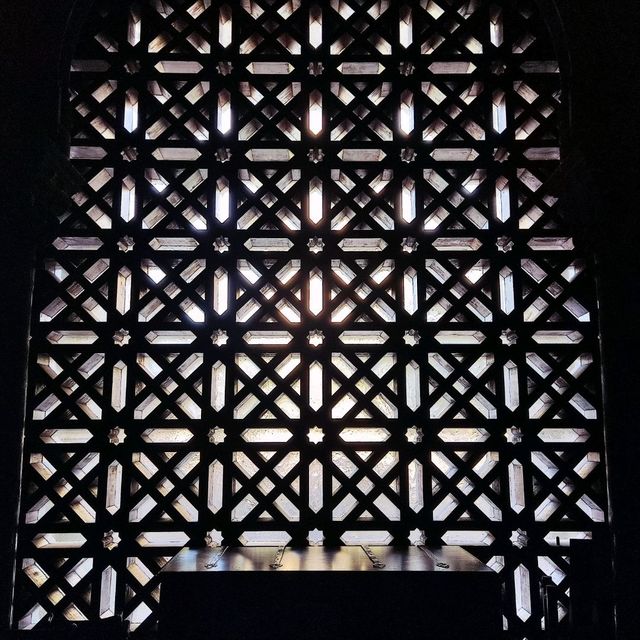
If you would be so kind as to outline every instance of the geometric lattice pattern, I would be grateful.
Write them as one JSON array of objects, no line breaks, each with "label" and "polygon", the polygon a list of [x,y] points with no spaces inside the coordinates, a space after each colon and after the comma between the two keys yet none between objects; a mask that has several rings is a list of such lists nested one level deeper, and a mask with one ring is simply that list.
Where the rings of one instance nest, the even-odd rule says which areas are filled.
[{"label": "geometric lattice pattern", "polygon": [[78,620],[122,613],[134,629],[154,625],[160,568],[185,544],[417,544],[423,539],[467,546],[504,578],[504,624],[512,638],[540,638],[542,612],[537,583],[545,574],[563,588],[559,616],[566,612],[570,538],[588,538],[605,520],[594,293],[588,264],[575,253],[554,192],[559,159],[560,77],[546,30],[532,3],[471,0],[243,0],[239,2],[148,0],[126,8],[98,2],[70,73],[71,159],[85,181],[41,261],[35,294],[14,625],[29,630],[51,612]]}]

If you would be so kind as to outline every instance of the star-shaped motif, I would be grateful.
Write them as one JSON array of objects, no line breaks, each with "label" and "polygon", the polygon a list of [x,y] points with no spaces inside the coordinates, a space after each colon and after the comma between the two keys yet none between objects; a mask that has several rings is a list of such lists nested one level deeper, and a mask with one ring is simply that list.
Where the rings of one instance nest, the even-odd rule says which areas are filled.
[{"label": "star-shaped motif", "polygon": [[309,249],[312,253],[318,253],[323,251],[324,245],[324,241],[318,237],[314,237],[309,239],[307,245]]},{"label": "star-shaped motif", "polygon": [[309,532],[307,539],[310,546],[322,546],[325,537],[322,531],[315,528]]},{"label": "star-shaped motif", "polygon": [[523,438],[523,434],[519,427],[514,426],[509,428],[505,431],[505,437],[507,441],[511,444],[518,444],[522,442]]},{"label": "star-shaped motif", "polygon": [[131,59],[128,59],[123,66],[126,72],[130,74],[139,73],[141,69],[141,64],[139,60]]},{"label": "star-shaped motif", "polygon": [[513,240],[507,236],[500,236],[496,241],[496,245],[501,252],[508,252],[512,250],[514,246]]},{"label": "star-shaped motif", "polygon": [[402,148],[400,155],[401,160],[406,163],[409,163],[414,161],[417,155],[416,151],[411,148]]},{"label": "star-shaped motif", "polygon": [[224,253],[228,251],[230,246],[230,240],[226,237],[216,237],[213,244],[215,252]]},{"label": "star-shaped motif", "polygon": [[308,432],[307,437],[312,444],[320,444],[323,440],[325,435],[323,429],[319,427],[315,426],[310,428]]},{"label": "star-shaped motif", "polygon": [[309,343],[313,346],[318,346],[323,343],[324,339],[324,333],[320,330],[316,329],[309,331],[307,338]]},{"label": "star-shaped motif", "polygon": [[401,62],[398,67],[401,74],[401,75],[408,76],[412,74],[413,74],[415,68],[413,63],[411,62]]},{"label": "star-shaped motif", "polygon": [[403,339],[405,343],[410,346],[414,346],[418,344],[421,338],[421,337],[418,331],[414,329],[409,329],[411,330],[406,330]]},{"label": "star-shaped motif", "polygon": [[412,253],[417,250],[419,243],[414,237],[410,237],[403,238],[401,246],[403,251],[407,253]]},{"label": "star-shaped motif", "polygon": [[122,347],[130,343],[131,337],[128,330],[124,329],[119,329],[114,333],[113,338],[114,344]]},{"label": "star-shaped motif", "polygon": [[500,337],[501,342],[503,345],[510,346],[517,344],[517,336],[516,332],[511,329],[506,329],[502,331]]},{"label": "star-shaped motif", "polygon": [[118,547],[119,543],[121,539],[118,532],[111,530],[104,533],[102,540],[103,547],[110,551]]},{"label": "star-shaped motif", "polygon": [[409,536],[408,536],[410,544],[414,546],[423,545],[426,543],[426,538],[424,530],[416,529],[410,531]]},{"label": "star-shaped motif", "polygon": [[528,545],[529,539],[527,532],[519,528],[517,530],[512,532],[510,539],[513,545],[519,548],[523,548]]},{"label": "star-shaped motif", "polygon": [[208,432],[208,438],[210,443],[215,445],[222,444],[226,438],[226,434],[224,429],[219,427],[213,427]]},{"label": "star-shaped motif", "polygon": [[423,432],[421,428],[417,427],[409,427],[406,432],[406,437],[409,443],[416,444],[421,443],[423,439]]},{"label": "star-shaped motif", "polygon": [[313,148],[308,151],[307,157],[310,161],[316,164],[324,159],[324,154],[323,149]]},{"label": "star-shaped motif", "polygon": [[138,156],[138,151],[134,147],[130,146],[125,146],[121,152],[121,156],[125,162],[131,162],[137,160]]},{"label": "star-shaped motif", "polygon": [[217,530],[213,529],[209,531],[205,536],[204,541],[207,547],[211,547],[213,548],[218,547],[222,544],[223,537],[222,533]]},{"label": "star-shaped motif", "polygon": [[216,329],[213,333],[211,337],[213,344],[217,346],[222,346],[227,344],[229,338],[226,330]]},{"label": "star-shaped motif", "polygon": [[130,251],[134,248],[135,244],[134,239],[130,236],[124,236],[118,240],[117,245],[119,250],[126,253]]},{"label": "star-shaped motif", "polygon": [[110,444],[117,445],[123,443],[126,438],[126,434],[124,429],[116,427],[109,430],[108,436],[108,440]]},{"label": "star-shaped motif", "polygon": [[228,148],[221,148],[216,151],[214,155],[217,161],[224,163],[229,161],[231,157],[231,150]]}]

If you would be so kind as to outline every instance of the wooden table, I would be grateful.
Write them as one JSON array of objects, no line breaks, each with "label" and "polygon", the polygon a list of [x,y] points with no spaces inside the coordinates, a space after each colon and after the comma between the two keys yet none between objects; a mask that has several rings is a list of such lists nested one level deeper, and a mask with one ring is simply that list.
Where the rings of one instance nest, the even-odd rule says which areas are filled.
[{"label": "wooden table", "polygon": [[392,640],[494,640],[501,635],[500,584],[496,574],[459,546],[403,548],[350,546],[334,548],[318,547],[301,548],[255,547],[196,549],[184,549],[161,571],[161,589],[159,631],[161,640]]}]

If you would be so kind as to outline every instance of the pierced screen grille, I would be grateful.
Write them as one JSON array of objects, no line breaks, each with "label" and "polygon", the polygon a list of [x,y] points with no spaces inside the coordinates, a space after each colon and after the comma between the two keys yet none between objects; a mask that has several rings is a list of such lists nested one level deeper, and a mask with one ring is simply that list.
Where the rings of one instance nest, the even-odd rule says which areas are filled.
[{"label": "pierced screen grille", "polygon": [[[52,611],[78,621],[122,613],[134,628],[152,625],[159,593],[156,573],[184,544],[418,544],[423,540],[466,545],[505,578],[505,620],[513,638],[538,637],[542,618],[537,584],[544,574],[566,589],[570,538],[586,538],[605,521],[594,294],[586,263],[576,255],[557,208],[553,177],[559,166],[560,77],[546,31],[531,3],[503,1],[245,0],[238,2],[151,0],[128,7],[97,3],[70,72],[71,156],[85,183],[42,258],[35,299],[14,625],[29,630]],[[563,617],[568,599],[563,590],[557,607]]]}]

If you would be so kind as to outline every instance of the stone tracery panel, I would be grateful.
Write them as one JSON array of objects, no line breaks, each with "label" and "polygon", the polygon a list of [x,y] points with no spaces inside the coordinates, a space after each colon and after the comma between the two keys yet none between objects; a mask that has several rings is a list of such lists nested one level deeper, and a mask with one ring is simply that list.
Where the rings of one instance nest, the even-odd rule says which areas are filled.
[{"label": "stone tracery panel", "polygon": [[570,538],[586,538],[605,521],[594,298],[587,262],[576,253],[557,204],[554,176],[559,164],[560,77],[546,31],[533,5],[506,1],[245,0],[238,3],[151,0],[124,8],[98,3],[70,73],[71,156],[85,183],[42,257],[36,289],[20,532],[15,625],[29,630],[52,611],[77,620],[122,613],[134,629],[153,624],[160,568],[185,544],[417,544],[424,540],[467,545],[505,578],[505,625],[515,639],[537,635],[542,621],[537,585],[543,574],[566,586]]}]

